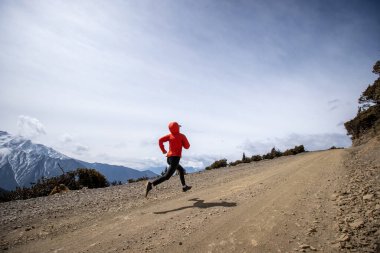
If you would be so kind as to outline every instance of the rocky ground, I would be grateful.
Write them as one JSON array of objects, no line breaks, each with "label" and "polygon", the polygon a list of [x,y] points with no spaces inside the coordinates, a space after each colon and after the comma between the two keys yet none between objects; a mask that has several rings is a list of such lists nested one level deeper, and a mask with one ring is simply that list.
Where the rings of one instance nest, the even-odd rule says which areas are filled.
[{"label": "rocky ground", "polygon": [[188,175],[186,179],[193,189],[185,193],[181,192],[179,180],[177,176],[154,189],[147,199],[143,197],[145,187],[143,182],[100,189],[87,189],[28,200],[0,203],[0,251],[7,252],[310,252],[314,251],[327,252],[379,252],[379,208],[380,182],[379,177],[380,141],[375,139],[368,144],[346,150],[342,149],[308,153],[266,161]]},{"label": "rocky ground", "polygon": [[336,220],[337,238],[338,247],[343,251],[354,252],[380,252],[380,157],[380,138],[373,139],[367,144],[350,149],[344,162],[345,168],[345,182],[337,193],[332,195],[331,199],[335,202],[338,209]]}]

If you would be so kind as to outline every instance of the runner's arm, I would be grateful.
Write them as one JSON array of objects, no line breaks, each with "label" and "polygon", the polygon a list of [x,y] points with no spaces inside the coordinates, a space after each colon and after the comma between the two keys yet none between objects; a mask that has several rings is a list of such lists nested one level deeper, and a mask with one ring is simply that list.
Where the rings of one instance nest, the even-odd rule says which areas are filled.
[{"label": "runner's arm", "polygon": [[182,134],[182,144],[185,149],[189,149],[190,145],[190,144],[185,135]]},{"label": "runner's arm", "polygon": [[169,141],[169,135],[168,135],[161,137],[159,140],[159,146],[163,154],[166,154],[167,152],[165,148],[163,143]]}]

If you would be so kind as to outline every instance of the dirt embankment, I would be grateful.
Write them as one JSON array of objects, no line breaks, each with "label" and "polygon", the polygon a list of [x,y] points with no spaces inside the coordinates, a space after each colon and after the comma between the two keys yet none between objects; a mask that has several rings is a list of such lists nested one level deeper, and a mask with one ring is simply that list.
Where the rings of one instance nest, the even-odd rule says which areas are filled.
[{"label": "dirt embankment", "polygon": [[173,178],[154,189],[147,199],[143,198],[144,190],[143,182],[103,189],[72,191],[68,193],[41,198],[5,203],[0,203],[0,238],[1,250],[5,252],[297,252],[316,251],[325,252],[354,251],[363,252],[362,250],[375,252],[379,231],[379,155],[373,154],[380,151],[379,141],[349,150],[334,150],[308,153],[266,161],[188,175],[185,180],[194,188],[186,193],[181,192],[178,176]]}]

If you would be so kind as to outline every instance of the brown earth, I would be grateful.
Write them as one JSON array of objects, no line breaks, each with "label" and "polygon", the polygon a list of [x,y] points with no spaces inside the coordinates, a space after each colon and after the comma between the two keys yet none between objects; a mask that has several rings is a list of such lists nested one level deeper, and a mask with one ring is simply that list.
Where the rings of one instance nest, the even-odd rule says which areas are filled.
[{"label": "brown earth", "polygon": [[310,251],[331,252],[378,252],[380,214],[380,165],[380,141],[375,139],[369,144],[345,150],[341,149],[308,153],[187,175],[186,180],[194,189],[185,193],[181,192],[179,177],[175,176],[152,191],[148,198],[144,198],[145,182],[100,189],[88,189],[28,200],[0,203],[0,250],[6,252],[275,252],[306,252]]}]

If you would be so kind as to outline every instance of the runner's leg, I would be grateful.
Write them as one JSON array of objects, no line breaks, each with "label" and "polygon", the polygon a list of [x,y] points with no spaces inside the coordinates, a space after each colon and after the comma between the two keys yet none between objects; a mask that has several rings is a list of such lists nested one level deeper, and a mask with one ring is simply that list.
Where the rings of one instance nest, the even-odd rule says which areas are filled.
[{"label": "runner's leg", "polygon": [[152,182],[153,186],[155,186],[167,180],[173,175],[176,170],[179,163],[180,157],[169,157],[168,156],[167,161],[169,165],[169,166],[165,174]]},{"label": "runner's leg", "polygon": [[180,165],[178,165],[177,170],[179,173],[180,178],[182,186],[186,186],[184,174],[185,174],[185,172],[184,168]]}]

